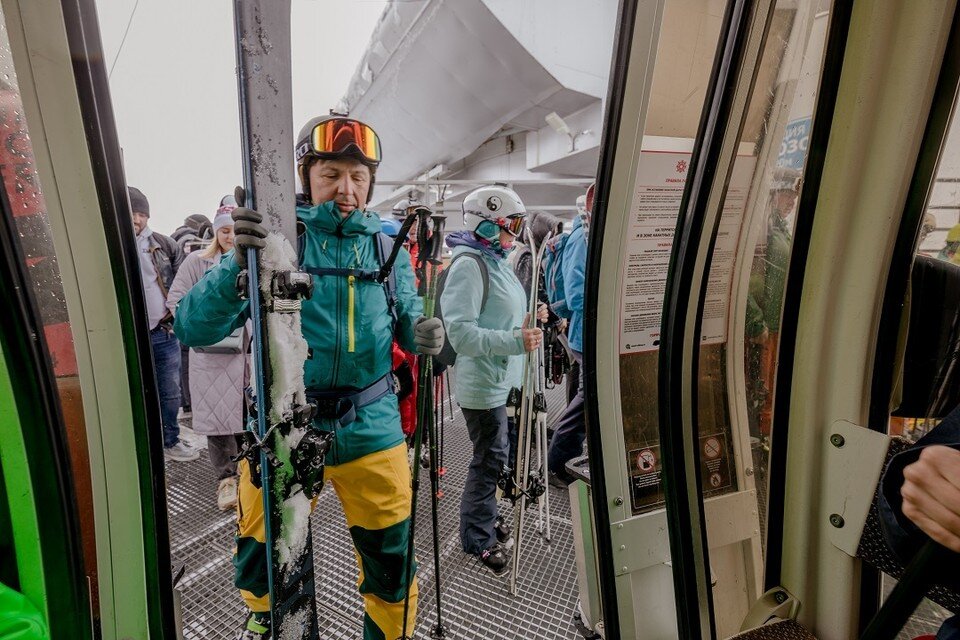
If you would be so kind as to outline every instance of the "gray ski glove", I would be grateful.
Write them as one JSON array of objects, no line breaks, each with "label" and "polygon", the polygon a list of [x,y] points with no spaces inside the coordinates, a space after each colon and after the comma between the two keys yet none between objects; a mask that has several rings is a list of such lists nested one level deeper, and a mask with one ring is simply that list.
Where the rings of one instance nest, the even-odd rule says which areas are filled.
[{"label": "gray ski glove", "polygon": [[246,201],[244,188],[238,186],[235,190],[235,196],[238,206],[231,214],[234,221],[235,245],[235,258],[241,269],[246,269],[247,250],[251,248],[262,249],[266,246],[264,239],[267,235],[267,230],[261,225],[262,215],[255,211],[244,206]]},{"label": "gray ski glove", "polygon": [[444,344],[445,334],[442,321],[438,318],[428,318],[421,316],[417,321],[414,328],[414,341],[417,347],[418,353],[426,355],[435,355],[439,354]]}]

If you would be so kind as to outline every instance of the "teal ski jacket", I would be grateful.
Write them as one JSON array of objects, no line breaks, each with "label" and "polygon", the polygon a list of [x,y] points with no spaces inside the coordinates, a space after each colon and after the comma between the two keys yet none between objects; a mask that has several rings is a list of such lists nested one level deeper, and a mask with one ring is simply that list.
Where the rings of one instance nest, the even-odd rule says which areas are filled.
[{"label": "teal ski jacket", "polygon": [[[301,315],[302,331],[310,350],[304,366],[304,380],[307,390],[325,391],[333,389],[355,391],[369,386],[390,372],[394,328],[383,285],[352,276],[314,276],[314,293],[303,305]],[[303,265],[318,268],[380,269],[375,234],[381,230],[380,218],[374,212],[355,210],[345,218],[331,201],[314,206],[297,208],[298,219],[302,224]],[[236,288],[236,279],[240,269],[231,250],[180,301],[175,318],[175,333],[184,344],[193,347],[214,344],[243,324],[249,316],[249,302],[240,298]],[[334,444],[327,456],[327,464],[341,464],[404,442],[396,395],[390,394],[357,410],[357,419],[345,427],[328,419],[319,419],[315,425],[318,429],[335,432]],[[422,311],[422,301],[417,295],[409,253],[402,249],[393,267],[396,279],[396,338],[402,347],[415,352],[413,328]]]},{"label": "teal ski jacket", "polygon": [[457,401],[464,408],[479,410],[504,406],[510,389],[521,385],[524,349],[520,330],[526,311],[526,293],[507,260],[494,258],[484,252],[467,246],[456,246],[453,251],[453,258],[464,252],[479,254],[487,265],[489,277],[488,299],[482,311],[483,285],[481,270],[474,260],[466,259],[458,260],[447,274],[441,301],[447,337],[457,354],[454,382]]}]

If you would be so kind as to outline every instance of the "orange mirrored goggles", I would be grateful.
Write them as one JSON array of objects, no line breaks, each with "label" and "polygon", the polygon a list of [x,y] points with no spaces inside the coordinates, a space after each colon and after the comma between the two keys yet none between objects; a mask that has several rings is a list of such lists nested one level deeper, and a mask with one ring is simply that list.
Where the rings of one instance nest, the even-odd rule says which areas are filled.
[{"label": "orange mirrored goggles", "polygon": [[381,144],[378,135],[370,126],[358,121],[346,118],[333,118],[316,124],[308,139],[303,140],[298,144],[295,155],[297,163],[308,154],[324,158],[336,157],[353,152],[359,155],[364,162],[373,165],[378,165],[382,158]]},{"label": "orange mirrored goggles", "polygon": [[497,220],[498,226],[515,237],[519,237],[523,230],[525,222],[525,215],[521,214],[505,218],[501,218]]}]

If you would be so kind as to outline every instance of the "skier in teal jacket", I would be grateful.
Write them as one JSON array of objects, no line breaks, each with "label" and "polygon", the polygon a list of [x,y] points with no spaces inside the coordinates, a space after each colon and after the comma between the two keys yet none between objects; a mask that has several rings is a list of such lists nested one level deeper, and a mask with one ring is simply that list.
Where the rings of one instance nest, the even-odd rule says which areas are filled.
[{"label": "skier in teal jacket", "polygon": [[[396,300],[388,300],[387,288],[373,280],[324,270],[376,271],[380,268],[379,247],[380,217],[364,208],[370,197],[380,150],[377,136],[367,125],[345,117],[311,119],[302,130],[297,145],[298,170],[305,193],[297,212],[303,271],[314,272],[314,294],[301,308],[302,331],[310,350],[303,372],[308,396],[351,398],[357,414],[352,421],[324,415],[316,420],[315,429],[334,432],[333,444],[326,457],[326,475],[341,501],[360,565],[359,589],[365,601],[364,639],[397,639],[402,633],[405,595],[410,588],[408,629],[414,629],[416,606],[416,580],[405,582],[411,500],[410,472],[391,373],[391,347],[394,336],[406,350],[437,354],[444,340],[440,320],[423,318],[409,256],[403,249],[394,264]],[[217,342],[249,318],[248,302],[240,298],[236,286],[237,276],[244,267],[245,247],[262,247],[266,232],[257,213],[243,207],[234,212],[237,252],[228,254],[181,300],[176,316],[176,333],[186,345],[199,346]],[[242,459],[240,471],[235,583],[251,611],[239,640],[257,640],[269,637],[269,601],[261,492],[251,481],[250,465]]]}]

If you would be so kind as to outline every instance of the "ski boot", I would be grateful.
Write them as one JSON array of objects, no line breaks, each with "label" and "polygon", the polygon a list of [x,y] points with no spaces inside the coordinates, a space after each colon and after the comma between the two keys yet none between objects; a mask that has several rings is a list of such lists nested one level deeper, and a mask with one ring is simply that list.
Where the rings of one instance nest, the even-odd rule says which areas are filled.
[{"label": "ski boot", "polygon": [[271,630],[270,612],[264,612],[260,613],[250,611],[247,617],[243,628],[235,639],[238,640],[271,640],[272,637]]},{"label": "ski boot", "polygon": [[509,563],[509,557],[503,546],[498,543],[492,547],[481,552],[478,556],[480,562],[498,576],[503,574],[507,570]]},{"label": "ski boot", "polygon": [[494,527],[498,543],[507,549],[511,548],[514,544],[514,540],[510,526],[506,522],[503,516],[497,516]]}]

